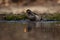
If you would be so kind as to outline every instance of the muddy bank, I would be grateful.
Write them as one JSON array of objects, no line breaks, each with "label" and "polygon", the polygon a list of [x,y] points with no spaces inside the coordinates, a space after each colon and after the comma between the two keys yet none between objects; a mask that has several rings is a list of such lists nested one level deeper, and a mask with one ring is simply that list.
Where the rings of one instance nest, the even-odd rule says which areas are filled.
[{"label": "muddy bank", "polygon": [[11,7],[0,8],[0,14],[4,14],[2,13],[7,12],[8,15],[9,12],[13,12],[15,14],[21,14],[19,13],[24,12],[28,9],[30,9],[38,14],[45,13],[53,13],[60,12],[59,9],[60,11],[60,6],[33,6],[23,7],[19,7],[9,6]]}]

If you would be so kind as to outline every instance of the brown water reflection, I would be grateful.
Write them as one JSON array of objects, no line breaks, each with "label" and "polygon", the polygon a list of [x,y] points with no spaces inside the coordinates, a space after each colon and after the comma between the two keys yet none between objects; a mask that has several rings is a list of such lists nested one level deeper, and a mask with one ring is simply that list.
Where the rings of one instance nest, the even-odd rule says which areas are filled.
[{"label": "brown water reflection", "polygon": [[[0,22],[0,40],[60,40],[60,23],[52,22],[29,22],[24,24],[19,22],[9,22],[11,23],[7,22]],[[28,32],[24,32],[24,28],[27,27],[25,28],[30,27],[32,27],[32,30]],[[28,30],[27,29],[27,31],[28,31]]]}]

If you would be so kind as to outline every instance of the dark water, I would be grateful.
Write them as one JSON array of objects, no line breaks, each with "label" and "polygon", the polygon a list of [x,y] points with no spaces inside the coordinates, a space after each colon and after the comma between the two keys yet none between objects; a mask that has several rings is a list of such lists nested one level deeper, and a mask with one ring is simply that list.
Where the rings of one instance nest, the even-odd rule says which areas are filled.
[{"label": "dark water", "polygon": [[[60,40],[60,22],[58,21],[24,21],[20,20],[22,21],[0,21],[0,40]],[[24,30],[25,26],[26,28],[31,27],[32,28],[28,33],[28,29],[27,32],[24,32]]]}]

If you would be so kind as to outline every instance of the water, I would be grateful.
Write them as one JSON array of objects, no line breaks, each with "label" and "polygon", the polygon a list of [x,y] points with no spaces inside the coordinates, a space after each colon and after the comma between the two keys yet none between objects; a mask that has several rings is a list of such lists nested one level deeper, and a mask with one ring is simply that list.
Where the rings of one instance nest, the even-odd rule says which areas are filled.
[{"label": "water", "polygon": [[[28,20],[23,21],[25,20],[21,20],[19,21],[0,21],[0,40],[60,40],[60,21],[28,21],[30,20],[26,21]],[[31,27],[31,29],[28,33],[28,29],[27,30],[28,27]],[[27,32],[24,32],[24,30],[25,26],[27,31]]]}]

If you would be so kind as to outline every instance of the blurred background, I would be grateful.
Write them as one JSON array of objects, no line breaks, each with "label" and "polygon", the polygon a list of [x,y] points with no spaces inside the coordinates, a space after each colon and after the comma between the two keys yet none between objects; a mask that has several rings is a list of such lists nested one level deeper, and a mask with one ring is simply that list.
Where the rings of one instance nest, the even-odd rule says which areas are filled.
[{"label": "blurred background", "polygon": [[60,4],[60,0],[0,0],[0,5],[3,6],[1,5],[8,6],[14,5],[25,6],[30,6],[43,5],[50,5],[48,4],[53,5]]}]

